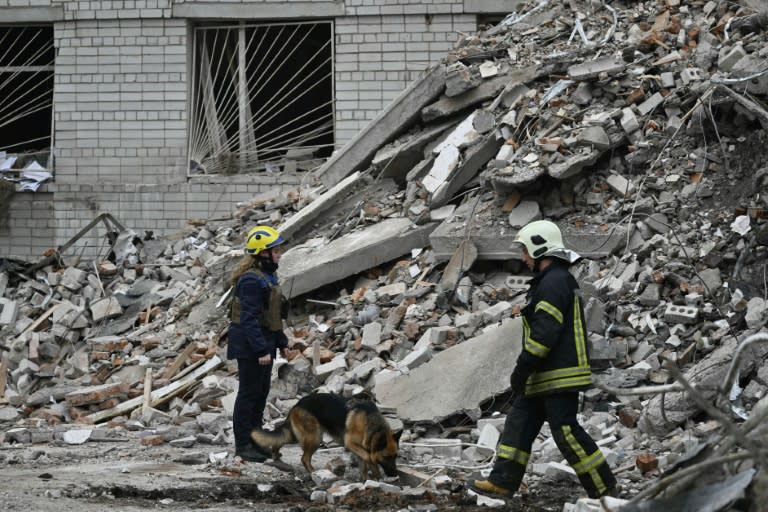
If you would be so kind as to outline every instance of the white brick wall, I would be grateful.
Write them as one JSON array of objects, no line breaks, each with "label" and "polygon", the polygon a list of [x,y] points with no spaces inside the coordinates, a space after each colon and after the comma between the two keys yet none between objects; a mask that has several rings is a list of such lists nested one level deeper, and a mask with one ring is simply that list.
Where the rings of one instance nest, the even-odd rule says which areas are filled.
[{"label": "white brick wall", "polygon": [[[291,174],[277,177],[269,176],[261,180],[238,178],[222,183],[223,178],[172,184],[50,184],[42,186],[54,192],[16,193],[12,200],[9,217],[0,226],[0,256],[35,261],[41,259],[46,249],[66,243],[88,223],[101,213],[112,213],[116,219],[142,236],[147,229],[158,235],[177,232],[185,227],[189,219],[208,219],[227,216],[236,210],[235,203],[251,200],[260,193],[278,188],[284,190],[295,188],[300,182],[300,176]],[[85,257],[105,256],[105,227],[101,223],[65,252],[65,260],[81,254]]]},{"label": "white brick wall", "polygon": [[[377,6],[365,5],[372,3],[366,0],[347,0],[347,13],[359,14],[337,19],[335,44],[336,58],[336,143],[340,146],[349,140],[373,118],[428,66],[444,57],[459,38],[459,32],[473,32],[476,28],[476,17],[472,15],[451,15],[452,9],[462,2],[421,2],[417,5],[401,0],[398,7],[413,7],[416,14],[378,14],[389,2],[375,2]],[[374,15],[359,15],[370,10],[380,10]]]},{"label": "white brick wall", "polygon": [[[24,8],[48,7],[60,13],[53,28],[57,55],[54,91],[54,111],[56,158],[55,183],[44,185],[41,192],[15,194],[10,217],[0,224],[0,255],[37,260],[47,248],[64,243],[101,212],[109,212],[140,234],[149,229],[160,235],[182,229],[190,217],[207,218],[231,212],[234,204],[274,187],[293,188],[300,180],[295,176],[268,176],[217,178],[221,183],[188,181],[186,174],[188,26],[193,20],[172,17],[173,5],[197,3],[187,0],[0,0],[0,22],[5,8],[13,9],[14,22],[24,22]],[[335,17],[336,142],[339,147],[352,138],[430,64],[443,58],[462,32],[475,31],[476,15],[464,13],[465,0],[343,0],[345,16]],[[260,5],[259,13],[272,12],[285,16],[285,4],[296,4],[290,15],[301,18],[301,10],[314,0],[218,0],[221,4],[244,7]],[[89,256],[103,246],[103,232],[95,230],[78,244],[78,250]],[[316,5],[339,5],[331,0],[317,0]]]},{"label": "white brick wall", "polygon": [[59,152],[56,164],[56,181],[63,184],[97,181],[103,183],[149,183],[157,181],[183,181],[185,177],[187,98],[186,69],[187,49],[186,24],[184,20],[155,19],[135,20],[81,20],[58,23],[55,27],[55,44],[58,50],[54,91],[56,143]]}]

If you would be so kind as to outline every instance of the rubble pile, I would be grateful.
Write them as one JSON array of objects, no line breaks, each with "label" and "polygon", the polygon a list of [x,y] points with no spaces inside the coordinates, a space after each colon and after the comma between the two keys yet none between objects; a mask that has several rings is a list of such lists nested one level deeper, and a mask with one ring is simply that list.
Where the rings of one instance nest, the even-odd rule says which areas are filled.
[{"label": "rubble pile", "polygon": [[[488,469],[504,419],[487,411],[508,395],[508,377],[520,346],[520,312],[529,278],[510,243],[519,227],[542,217],[558,222],[569,246],[586,257],[572,266],[585,298],[591,360],[598,386],[585,393],[583,419],[630,496],[649,485],[652,476],[685,465],[695,440],[708,446],[729,424],[701,402],[716,401],[730,417],[754,422],[768,402],[768,344],[752,343],[740,350],[745,338],[765,332],[768,247],[768,171],[761,159],[768,129],[768,13],[749,3],[666,0],[650,2],[535,2],[483,32],[462,36],[453,51],[400,99],[425,103],[409,126],[398,125],[383,139],[361,134],[355,163],[347,146],[324,164],[313,186],[255,199],[224,220],[195,223],[173,240],[139,240],[130,230],[119,235],[110,261],[54,263],[31,270],[9,263],[0,271],[1,407],[4,443],[61,442],[74,444],[138,430],[142,443],[225,444],[231,442],[231,408],[236,388],[235,367],[223,360],[226,278],[241,255],[242,234],[257,223],[278,224],[292,246],[281,261],[280,278],[293,305],[287,322],[290,356],[275,365],[269,417],[280,421],[299,396],[318,388],[346,395],[373,394],[404,434],[401,452],[404,470],[416,481],[430,479],[424,470],[454,468],[428,485],[449,494],[466,475],[460,468]],[[534,447],[527,482],[533,494],[539,481],[577,481],[545,429]],[[317,500],[333,504],[354,489],[317,476]],[[72,423],[100,424],[110,419],[107,428],[65,426]],[[729,483],[740,494],[753,478]]]}]

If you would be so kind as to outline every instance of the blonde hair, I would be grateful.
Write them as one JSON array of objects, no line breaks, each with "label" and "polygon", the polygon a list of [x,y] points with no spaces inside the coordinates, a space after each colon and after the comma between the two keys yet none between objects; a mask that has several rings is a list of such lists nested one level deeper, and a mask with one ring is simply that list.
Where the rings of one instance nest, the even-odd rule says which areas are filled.
[{"label": "blonde hair", "polygon": [[241,260],[238,265],[231,275],[229,281],[232,286],[235,286],[240,276],[241,276],[245,273],[255,265],[257,264],[257,257],[249,254],[246,254]]}]

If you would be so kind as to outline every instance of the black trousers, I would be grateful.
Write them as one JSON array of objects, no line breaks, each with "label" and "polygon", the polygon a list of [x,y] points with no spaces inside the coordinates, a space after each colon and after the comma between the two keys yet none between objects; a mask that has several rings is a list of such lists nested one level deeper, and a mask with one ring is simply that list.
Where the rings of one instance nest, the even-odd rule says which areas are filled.
[{"label": "black trousers", "polygon": [[594,441],[578,423],[576,416],[578,409],[578,392],[570,392],[536,397],[516,396],[511,410],[508,414],[497,451],[497,458],[489,478],[494,484],[516,492],[522,481],[530,455],[532,445],[545,420],[549,423],[554,439],[560,451],[575,471],[582,485],[590,497],[597,498],[616,485],[616,480],[607,462]]},{"label": "black trousers", "polygon": [[238,359],[238,372],[239,386],[233,410],[233,423],[236,451],[240,451],[251,444],[251,431],[262,426],[265,406],[270,389],[272,365],[259,365],[257,358],[251,359]]}]

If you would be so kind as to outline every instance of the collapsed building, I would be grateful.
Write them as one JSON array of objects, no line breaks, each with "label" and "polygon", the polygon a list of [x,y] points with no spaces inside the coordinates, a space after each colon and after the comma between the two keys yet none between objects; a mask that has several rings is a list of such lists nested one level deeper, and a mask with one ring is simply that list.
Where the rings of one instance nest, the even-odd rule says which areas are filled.
[{"label": "collapsed building", "polygon": [[[48,248],[64,244],[98,213],[111,213],[145,237],[148,230],[160,237],[181,229],[188,218],[214,218],[228,214],[230,205],[276,187],[287,191],[308,179],[307,173],[344,144],[432,62],[439,60],[453,45],[457,32],[474,32],[484,19],[499,19],[521,2],[480,2],[475,0],[403,1],[381,6],[363,0],[259,1],[138,0],[125,2],[15,1],[0,3],[0,98],[0,176],[14,184],[14,193],[1,192],[0,243],[5,257],[37,258]],[[91,258],[99,249],[104,232],[99,228],[85,237],[81,250]]]},{"label": "collapsed building", "polygon": [[[278,187],[244,201],[222,219],[196,219],[173,237],[151,241],[122,226],[96,263],[86,264],[64,251],[31,265],[8,262],[2,275],[3,372],[5,443],[51,442],[69,435],[74,443],[106,436],[99,428],[72,425],[108,423],[120,435],[166,425],[154,442],[227,444],[234,368],[221,359],[224,281],[240,253],[241,235],[256,223],[278,224],[292,246],[281,261],[280,278],[293,307],[289,320],[290,357],[276,365],[270,416],[279,421],[298,396],[318,388],[348,395],[370,392],[407,432],[406,441],[434,444],[431,448],[404,445],[402,456],[420,471],[463,462],[484,463],[492,456],[503,418],[488,416],[490,404],[505,395],[521,332],[517,315],[529,280],[509,243],[522,224],[544,217],[562,226],[567,245],[586,257],[572,268],[585,294],[591,358],[598,387],[584,394],[587,423],[624,485],[638,496],[651,499],[649,475],[687,470],[705,453],[751,461],[752,466],[730,473],[717,467],[706,476],[726,483],[715,489],[738,500],[747,491],[753,511],[766,491],[759,441],[768,388],[766,334],[766,171],[760,152],[766,141],[766,13],[755,6],[669,0],[628,5],[532,2],[499,23],[462,36],[445,58],[422,74],[343,147],[313,172],[314,181],[286,191]],[[530,481],[574,479],[548,437],[535,447]],[[324,475],[316,500],[332,503],[357,488],[333,486],[337,476]],[[680,488],[677,503],[710,495]],[[450,480],[434,484],[439,492],[456,492]],[[417,483],[429,480],[430,473],[410,473]],[[477,426],[474,430],[451,429],[467,422]]]}]

